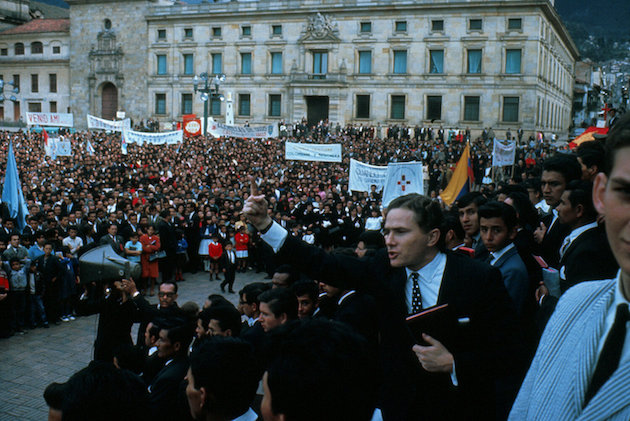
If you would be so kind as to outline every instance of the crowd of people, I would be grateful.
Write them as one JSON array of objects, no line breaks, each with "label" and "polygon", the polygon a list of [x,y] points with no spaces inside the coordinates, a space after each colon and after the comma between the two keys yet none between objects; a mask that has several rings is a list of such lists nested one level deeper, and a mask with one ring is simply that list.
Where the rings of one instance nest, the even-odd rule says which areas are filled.
[{"label": "crowd of people", "polygon": [[[100,314],[93,363],[63,384],[51,384],[44,395],[51,411],[64,419],[161,419],[318,420],[508,419],[539,419],[540,414],[564,415],[560,406],[548,405],[548,396],[563,396],[572,384],[547,381],[545,397],[532,385],[544,380],[542,369],[556,370],[552,346],[561,347],[567,312],[587,311],[568,307],[569,297],[576,303],[591,280],[608,278],[626,302],[624,287],[629,272],[622,211],[604,202],[616,193],[623,202],[630,174],[615,154],[628,153],[630,117],[620,119],[608,140],[583,143],[573,152],[533,137],[524,144],[520,130],[515,164],[500,175],[503,182],[483,181],[491,159],[493,134],[489,129],[473,140],[468,131],[416,128],[294,126],[279,139],[187,139],[180,146],[130,145],[126,156],[121,154],[118,134],[80,132],[70,135],[75,156],[53,160],[45,158],[41,136],[31,133],[2,133],[3,145],[12,140],[29,211],[28,224],[19,232],[15,220],[3,215],[0,236],[6,283],[0,307],[8,323],[0,327],[4,336],[90,314]],[[380,191],[348,191],[349,158],[374,165],[419,160],[429,166],[427,195],[403,195],[382,209]],[[82,284],[77,258],[89,248],[106,244],[143,268],[141,279],[123,279],[107,284]],[[205,271],[210,281],[220,279],[223,294],[239,294],[236,307],[222,295],[210,295],[201,310],[193,303],[177,304],[177,291],[187,272]],[[342,163],[285,161],[283,142],[287,140],[343,143]],[[476,187],[448,207],[439,197],[469,139]],[[577,414],[605,401],[607,377],[596,386],[589,386],[599,352],[606,348],[603,338],[578,400]],[[254,282],[234,291],[236,272],[262,271],[270,282]],[[432,320],[417,333],[405,319]],[[627,171],[614,179],[613,194],[604,179],[615,171]],[[627,402],[614,413],[624,420],[630,410]],[[141,323],[135,345],[130,333],[133,323]],[[159,305],[150,305],[146,298],[157,290]],[[93,156],[86,151],[87,139],[96,148]],[[107,407],[118,396],[120,405]]]}]

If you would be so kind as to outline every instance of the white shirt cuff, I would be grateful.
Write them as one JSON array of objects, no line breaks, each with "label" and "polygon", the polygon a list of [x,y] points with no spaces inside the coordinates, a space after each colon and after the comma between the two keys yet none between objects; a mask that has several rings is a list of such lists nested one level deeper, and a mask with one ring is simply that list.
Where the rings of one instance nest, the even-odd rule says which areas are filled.
[{"label": "white shirt cuff", "polygon": [[266,243],[272,247],[274,253],[277,253],[283,245],[289,232],[276,222],[274,221],[269,229],[266,233],[261,235],[261,237]]},{"label": "white shirt cuff", "polygon": [[456,388],[458,386],[458,382],[456,374],[455,363],[454,361],[453,363],[453,370],[451,374],[450,375],[452,383]]}]

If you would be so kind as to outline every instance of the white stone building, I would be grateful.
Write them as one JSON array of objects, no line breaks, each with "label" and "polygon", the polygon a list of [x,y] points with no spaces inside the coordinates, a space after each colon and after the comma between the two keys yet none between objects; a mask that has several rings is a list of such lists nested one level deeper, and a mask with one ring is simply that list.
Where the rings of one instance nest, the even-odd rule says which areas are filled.
[{"label": "white stone building", "polygon": [[[193,90],[193,75],[222,73],[227,76],[219,91],[234,100],[235,124],[298,120],[305,117],[312,122],[327,118],[332,122],[374,124],[429,124],[480,130],[484,127],[503,129],[565,133],[570,124],[575,62],[579,54],[550,0],[506,0],[498,1],[430,0],[410,1],[396,0],[276,0],[204,2],[199,3],[137,0],[70,0],[70,39],[71,109],[78,127],[85,123],[85,112],[111,119],[117,109],[136,120],[151,118],[170,123],[191,112],[203,115],[204,104]],[[210,98],[209,111],[217,120],[225,119],[226,104]]]},{"label": "white stone building", "polygon": [[[5,98],[0,103],[0,120],[17,121],[24,118],[25,112],[41,112],[66,113],[70,112],[69,34],[69,19],[35,19],[21,25],[0,32],[0,77],[5,83],[3,94]],[[13,87],[19,87],[19,92],[13,93]],[[12,95],[16,101],[11,100]]]}]

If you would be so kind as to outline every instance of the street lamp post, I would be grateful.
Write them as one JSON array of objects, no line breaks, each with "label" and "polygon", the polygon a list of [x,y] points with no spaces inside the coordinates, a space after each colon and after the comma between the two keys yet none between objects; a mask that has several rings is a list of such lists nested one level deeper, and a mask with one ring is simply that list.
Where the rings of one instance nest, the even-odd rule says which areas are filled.
[{"label": "street lamp post", "polygon": [[0,103],[4,102],[5,99],[7,99],[5,95],[5,89],[7,89],[8,87],[9,95],[8,99],[14,102],[17,102],[17,97],[14,95],[19,94],[19,87],[14,84],[15,83],[10,81],[5,83],[4,80],[0,79]]},{"label": "street lamp post", "polygon": [[[225,74],[218,74],[211,78],[205,71],[199,75],[195,75],[193,79],[194,91],[195,93],[200,92],[200,98],[204,103],[204,127],[203,136],[206,137],[207,133],[209,101],[212,99],[217,98],[221,101],[225,99],[223,95],[219,93],[220,84],[225,81]],[[199,87],[199,82],[203,81],[203,87]]]}]

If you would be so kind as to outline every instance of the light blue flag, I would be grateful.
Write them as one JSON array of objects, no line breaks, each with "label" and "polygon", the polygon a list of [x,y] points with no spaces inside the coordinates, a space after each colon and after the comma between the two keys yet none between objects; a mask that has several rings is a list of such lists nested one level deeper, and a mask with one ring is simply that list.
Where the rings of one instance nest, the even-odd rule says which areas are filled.
[{"label": "light blue flag", "polygon": [[26,218],[28,214],[28,209],[22,192],[20,180],[14,153],[13,151],[12,142],[10,142],[7,158],[7,162],[5,179],[2,196],[2,201],[7,204],[11,218],[16,219],[16,224],[20,231],[23,229],[26,224]]},{"label": "light blue flag", "polygon": [[90,156],[93,156],[95,152],[95,151],[89,140],[88,138],[86,148]]}]

